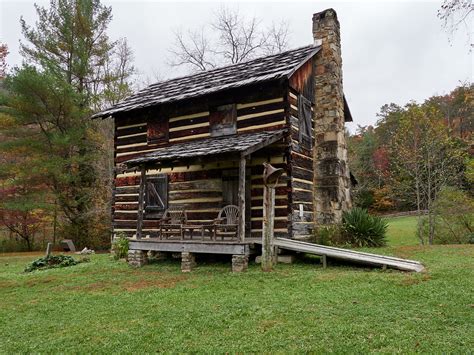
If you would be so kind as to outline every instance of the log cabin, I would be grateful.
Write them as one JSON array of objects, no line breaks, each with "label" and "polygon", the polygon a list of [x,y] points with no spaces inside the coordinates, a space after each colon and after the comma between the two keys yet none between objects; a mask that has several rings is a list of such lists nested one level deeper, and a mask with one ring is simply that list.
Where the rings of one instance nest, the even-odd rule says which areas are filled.
[{"label": "log cabin", "polygon": [[[249,254],[256,250],[253,243],[262,233],[263,207],[263,162],[285,170],[275,189],[274,235],[292,239],[306,239],[311,236],[316,225],[337,222],[344,211],[350,207],[350,185],[345,138],[345,122],[353,120],[343,92],[339,24],[335,10],[329,9],[313,15],[313,44],[281,53],[153,84],[110,108],[96,114],[92,118],[112,118],[115,123],[115,175],[113,201],[113,233],[130,236],[129,262],[137,266],[146,262],[146,251],[152,251],[155,255],[182,252],[182,271],[189,271],[194,264],[194,253],[232,254],[233,271],[246,269]],[[231,205],[239,206],[238,226],[235,238],[214,238],[211,228],[222,208]],[[185,220],[178,223],[198,229],[197,237],[193,235],[193,228],[181,229],[177,236],[163,236],[163,216],[171,210],[186,212]]]}]

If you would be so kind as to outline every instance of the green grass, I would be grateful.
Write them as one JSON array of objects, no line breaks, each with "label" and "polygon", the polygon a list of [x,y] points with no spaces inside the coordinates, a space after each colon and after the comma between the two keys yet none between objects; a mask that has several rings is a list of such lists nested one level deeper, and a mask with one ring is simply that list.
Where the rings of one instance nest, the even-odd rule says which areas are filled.
[{"label": "green grass", "polygon": [[[257,265],[251,265],[248,273],[236,274],[230,273],[230,263],[201,263],[191,274],[181,274],[179,261],[160,262],[135,270],[120,262],[115,262],[107,255],[94,255],[91,262],[63,269],[54,269],[27,274],[21,273],[25,266],[34,256],[0,256],[0,352],[78,352],[82,353],[111,352],[249,352],[392,352],[459,353],[474,349],[474,337],[472,332],[474,275],[473,268],[474,245],[424,247],[415,245],[406,223],[399,218],[391,222],[389,241],[396,245],[372,251],[420,260],[426,265],[428,272],[421,274],[406,273],[332,264],[325,271],[312,257],[292,265],[279,265],[273,273],[262,273]],[[400,228],[407,233],[394,234]]]},{"label": "green grass", "polygon": [[388,245],[393,246],[415,245],[419,244],[419,240],[416,235],[417,217],[415,216],[411,216],[409,217],[396,217],[387,219],[389,226],[387,232]]}]

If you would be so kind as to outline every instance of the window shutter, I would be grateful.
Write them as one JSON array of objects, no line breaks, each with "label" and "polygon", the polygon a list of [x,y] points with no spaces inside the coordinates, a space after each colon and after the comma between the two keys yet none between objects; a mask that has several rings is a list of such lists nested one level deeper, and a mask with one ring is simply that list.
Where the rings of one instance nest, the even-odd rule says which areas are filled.
[{"label": "window shutter", "polygon": [[307,99],[304,96],[300,95],[298,101],[299,125],[299,139],[303,146],[310,148],[312,147],[312,117],[311,102]]},{"label": "window shutter", "polygon": [[147,177],[146,190],[146,209],[156,211],[164,211],[168,206],[168,178],[166,174],[160,175]]},{"label": "window shutter", "polygon": [[164,143],[168,142],[169,134],[169,123],[168,119],[158,119],[147,122],[147,140],[148,144],[155,144]]},{"label": "window shutter", "polygon": [[215,137],[233,134],[237,133],[237,112],[235,104],[229,104],[215,107],[210,109],[210,114],[209,118],[210,124],[210,133],[212,137]]}]

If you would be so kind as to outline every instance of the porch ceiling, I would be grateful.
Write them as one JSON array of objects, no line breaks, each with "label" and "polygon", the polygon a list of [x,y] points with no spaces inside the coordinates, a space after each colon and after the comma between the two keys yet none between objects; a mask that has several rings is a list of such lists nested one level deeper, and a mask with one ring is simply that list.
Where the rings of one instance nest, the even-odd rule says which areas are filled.
[{"label": "porch ceiling", "polygon": [[284,137],[286,130],[278,130],[274,131],[269,131],[246,134],[238,134],[229,136],[215,137],[175,144],[160,148],[139,158],[131,159],[124,163],[129,167],[133,167],[155,163],[176,161],[207,156],[225,155],[234,154],[241,156],[246,156],[254,152],[279,140]]}]

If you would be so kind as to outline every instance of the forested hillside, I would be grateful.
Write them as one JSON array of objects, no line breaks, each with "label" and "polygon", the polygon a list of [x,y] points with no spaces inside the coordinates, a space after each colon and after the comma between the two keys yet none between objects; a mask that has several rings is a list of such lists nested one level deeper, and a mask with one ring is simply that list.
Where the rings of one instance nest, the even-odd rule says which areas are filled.
[{"label": "forested hillside", "polygon": [[[422,103],[411,102],[402,107],[392,103],[383,106],[378,115],[378,120],[375,126],[359,127],[357,133],[349,137],[349,148],[351,171],[359,183],[353,190],[354,204],[375,213],[384,213],[416,210],[419,216],[418,233],[422,242],[432,243],[438,233],[438,239],[447,234],[454,234],[450,242],[465,242],[472,239],[474,164],[472,132],[474,128],[474,84],[462,84],[446,95],[430,97]],[[458,213],[455,222],[447,220]],[[420,218],[426,214],[427,218]]]}]

